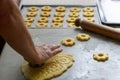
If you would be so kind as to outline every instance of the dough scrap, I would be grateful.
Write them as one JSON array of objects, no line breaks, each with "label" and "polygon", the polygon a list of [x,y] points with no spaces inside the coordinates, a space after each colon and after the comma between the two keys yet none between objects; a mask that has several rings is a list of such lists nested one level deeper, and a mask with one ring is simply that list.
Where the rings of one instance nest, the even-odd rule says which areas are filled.
[{"label": "dough scrap", "polygon": [[34,68],[29,66],[28,62],[26,62],[26,61],[22,63],[21,68],[21,70],[24,76],[27,80],[47,80],[58,76],[62,74],[64,73],[62,72],[65,72],[68,68],[72,66],[74,61],[73,56],[70,54],[65,54],[59,53],[61,54],[58,54],[46,61],[42,66]]}]

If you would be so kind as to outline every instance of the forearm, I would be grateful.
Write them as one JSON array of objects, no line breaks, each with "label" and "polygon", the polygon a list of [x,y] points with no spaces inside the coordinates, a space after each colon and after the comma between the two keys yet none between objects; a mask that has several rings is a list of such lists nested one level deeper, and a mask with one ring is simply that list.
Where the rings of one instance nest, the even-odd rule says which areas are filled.
[{"label": "forearm", "polygon": [[[0,15],[1,19],[0,20],[0,26],[1,24],[0,33],[1,35],[9,44],[10,45],[25,58],[29,61],[34,62],[32,61],[36,62],[39,57],[36,51],[33,43],[29,33],[26,28],[23,21],[22,17],[17,5],[16,4],[16,3],[9,0],[6,0],[10,2],[8,3],[8,2],[4,4],[8,4],[7,10],[5,10],[5,13]],[[6,12],[7,11],[7,14]]]}]

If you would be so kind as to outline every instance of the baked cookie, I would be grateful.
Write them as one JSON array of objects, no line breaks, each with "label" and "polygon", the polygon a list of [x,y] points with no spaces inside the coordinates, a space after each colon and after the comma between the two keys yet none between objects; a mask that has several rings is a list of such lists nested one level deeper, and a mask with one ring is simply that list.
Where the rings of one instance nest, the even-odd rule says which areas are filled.
[{"label": "baked cookie", "polygon": [[38,22],[43,23],[47,23],[48,22],[48,18],[46,17],[40,17],[38,20]]},{"label": "baked cookie", "polygon": [[73,12],[69,14],[69,17],[78,17],[79,15],[79,13],[77,13]]},{"label": "baked cookie", "polygon": [[87,20],[91,22],[95,22],[95,19],[92,17],[85,17],[84,20]]},{"label": "baked cookie", "polygon": [[64,17],[65,15],[65,13],[63,12],[57,12],[53,15],[56,17]]},{"label": "baked cookie", "polygon": [[94,13],[92,12],[84,12],[83,15],[85,17],[93,17],[94,15]]},{"label": "baked cookie", "polygon": [[76,28],[75,23],[69,23],[68,26],[70,28],[75,28],[75,26]]},{"label": "baked cookie", "polygon": [[37,7],[29,7],[28,10],[29,12],[33,12],[38,11],[39,8]]},{"label": "baked cookie", "polygon": [[71,9],[70,7],[70,12],[76,12],[74,13],[79,12],[80,12],[80,8],[76,7],[72,7]]},{"label": "baked cookie", "polygon": [[65,20],[61,17],[54,17],[52,21],[57,23],[61,23]]},{"label": "baked cookie", "polygon": [[29,63],[27,62],[26,61],[21,64],[21,70],[26,80],[50,80],[50,79],[61,75],[73,65],[74,61],[74,59],[72,55],[70,54],[65,54],[61,53],[59,54],[58,54],[54,56],[48,60],[42,65],[38,67],[33,67],[29,66]]},{"label": "baked cookie", "polygon": [[99,61],[104,61],[108,60],[109,57],[108,54],[101,52],[99,53],[97,53],[93,54],[93,59]]},{"label": "baked cookie", "polygon": [[38,23],[37,22],[36,27],[41,28],[46,28],[47,27],[47,23]]},{"label": "baked cookie", "polygon": [[74,23],[76,19],[75,17],[71,17],[66,20],[68,23]]},{"label": "baked cookie", "polygon": [[33,24],[29,22],[25,22],[25,26],[28,27],[29,27]]},{"label": "baked cookie", "polygon": [[58,6],[57,8],[56,6],[56,11],[59,12],[65,12],[66,10],[67,9],[63,6]]},{"label": "baked cookie", "polygon": [[76,39],[77,37],[77,40],[83,41],[87,41],[91,38],[90,37],[88,34],[82,33],[78,33],[80,34],[77,34]]},{"label": "baked cookie", "polygon": [[95,10],[93,8],[89,7],[85,7],[84,9],[83,7],[83,12],[93,12]]},{"label": "baked cookie", "polygon": [[28,17],[24,19],[25,22],[29,22],[32,23],[34,21],[34,17]]},{"label": "baked cookie", "polygon": [[48,11],[48,12],[52,10],[53,9],[49,6],[44,6],[40,9],[43,11]]},{"label": "baked cookie", "polygon": [[27,17],[35,17],[37,14],[37,12],[28,12],[27,15]]},{"label": "baked cookie", "polygon": [[75,44],[75,40],[72,38],[69,37],[67,38],[62,39],[61,43],[63,44],[61,45],[68,46],[73,46]]},{"label": "baked cookie", "polygon": [[40,16],[43,17],[50,17],[51,13],[50,15],[50,12],[43,11],[45,12],[41,12]]},{"label": "baked cookie", "polygon": [[59,28],[63,27],[63,24],[61,23],[52,23],[51,26],[53,28]]}]

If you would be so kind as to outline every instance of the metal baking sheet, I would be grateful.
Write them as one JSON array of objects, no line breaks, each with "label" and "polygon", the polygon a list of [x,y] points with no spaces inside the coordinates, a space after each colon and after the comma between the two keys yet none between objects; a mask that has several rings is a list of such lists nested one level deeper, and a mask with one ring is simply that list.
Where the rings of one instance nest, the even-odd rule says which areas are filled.
[{"label": "metal baking sheet", "polygon": [[[89,32],[84,31],[79,29],[29,29],[33,39],[34,43],[38,43],[42,42],[56,44],[60,44],[62,39],[66,37],[71,37],[75,39],[76,43],[73,47],[66,47],[61,45],[61,46],[64,50],[63,51],[64,53],[68,53],[72,54],[75,60],[75,61],[72,67],[70,68],[64,73],[62,75],[52,79],[50,80],[120,80],[120,42],[111,39],[106,37]],[[20,65],[23,61],[23,58],[19,55],[18,55],[16,51],[15,51],[6,44],[3,50],[2,54],[0,58],[0,80],[25,80],[20,70]],[[108,53],[109,57],[109,60],[104,62],[98,62],[94,60],[93,59],[93,54],[97,52],[103,52]],[[79,33],[84,33],[82,32],[89,34],[91,37],[92,38],[88,41],[83,42],[76,40],[75,36]]]},{"label": "metal baking sheet", "polygon": [[48,26],[47,28],[51,28],[52,20],[54,16],[55,11],[56,12],[55,8],[58,6],[64,6],[66,9],[63,23],[63,28],[70,28],[68,26],[68,22],[67,24],[66,19],[70,17],[68,16],[70,12],[70,8],[75,7],[77,7],[81,9],[80,13],[79,11],[80,16],[78,18],[84,19],[86,17],[83,17],[83,13],[82,9],[86,7],[90,7],[94,9],[94,17],[92,18],[95,18],[95,22],[100,24],[101,23],[99,15],[98,10],[96,5],[90,6],[91,5],[86,6],[88,5],[85,6],[79,5],[21,5],[21,11],[24,18],[26,18],[26,15],[28,11],[27,9],[30,7],[34,6],[39,7],[39,10],[37,12],[38,15],[35,17],[35,21],[32,23],[31,27],[28,28],[37,28],[36,25],[38,22],[38,18],[40,18],[41,8],[41,7],[46,6],[51,6],[52,7],[51,16],[47,18],[49,19]]},{"label": "metal baking sheet", "polygon": [[[102,0],[99,0],[98,3],[98,10],[100,14],[101,21],[103,24],[114,25],[120,25],[120,17],[119,19],[120,15],[119,16],[120,13],[119,9],[120,7],[120,1],[118,0],[104,0],[106,1]],[[108,4],[109,4],[109,5],[108,6]]]}]

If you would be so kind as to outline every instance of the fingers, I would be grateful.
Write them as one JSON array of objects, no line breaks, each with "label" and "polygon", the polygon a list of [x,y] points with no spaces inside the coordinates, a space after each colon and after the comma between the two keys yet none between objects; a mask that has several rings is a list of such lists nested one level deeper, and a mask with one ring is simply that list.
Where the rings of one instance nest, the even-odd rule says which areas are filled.
[{"label": "fingers", "polygon": [[54,50],[60,47],[60,45],[48,45],[48,47],[52,50]]},{"label": "fingers", "polygon": [[[51,57],[57,54],[58,53],[62,52],[62,48],[61,50],[60,45],[57,45],[49,44],[42,43],[37,46],[41,49],[39,50],[43,52],[41,52],[42,54],[41,55],[45,57],[46,56],[47,56]],[[47,57],[47,58],[48,58],[49,57]]]},{"label": "fingers", "polygon": [[53,56],[63,51],[63,49],[59,48],[56,49],[52,51],[52,55],[50,56]]}]

